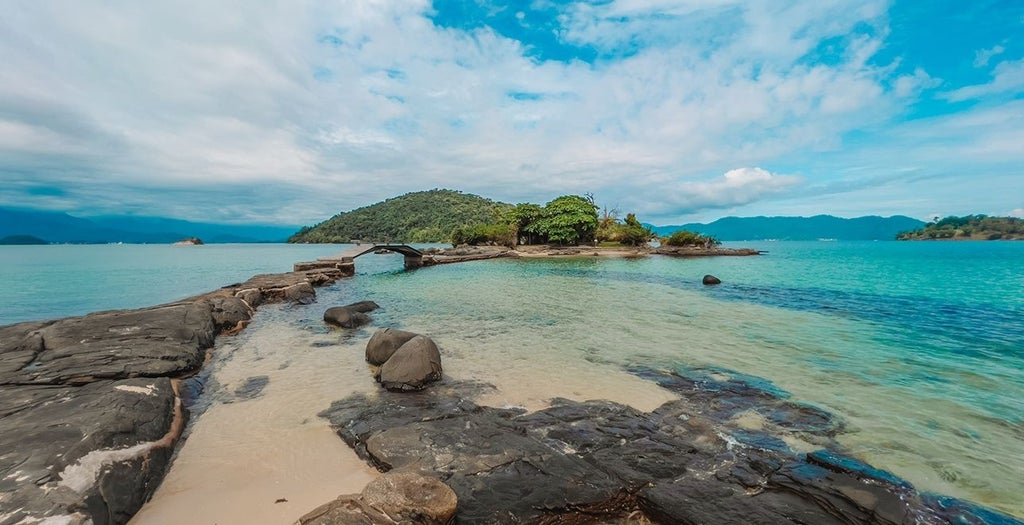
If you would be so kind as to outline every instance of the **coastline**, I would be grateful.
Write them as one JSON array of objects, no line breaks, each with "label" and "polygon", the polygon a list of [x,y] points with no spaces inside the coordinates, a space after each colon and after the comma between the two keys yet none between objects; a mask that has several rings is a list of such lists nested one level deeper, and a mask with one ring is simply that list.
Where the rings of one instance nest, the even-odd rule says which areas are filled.
[{"label": "coastline", "polygon": [[[304,290],[306,289],[300,285],[304,282],[310,282],[311,286],[315,280],[318,285],[328,284],[333,281],[328,278],[315,277],[320,272],[312,272],[308,274],[280,274],[276,276],[257,276],[243,284],[235,285],[219,290],[167,305],[144,309],[140,311],[147,311],[170,306],[175,307],[187,302],[198,303],[211,300],[215,297],[226,297],[250,290],[264,290],[259,293],[273,300],[282,300],[288,298],[288,293],[283,290],[297,285]],[[244,327],[245,317],[230,313],[230,306],[233,301],[226,301],[222,299],[219,307],[211,303],[210,313],[211,317],[221,316],[218,326],[221,330],[230,330],[239,328],[240,322]],[[118,392],[137,393],[139,388],[144,389],[148,383],[144,382],[140,385],[132,384],[119,384],[114,387],[122,386],[136,390],[130,390],[120,389]],[[293,290],[292,298],[300,298],[309,295],[300,293],[299,290]],[[123,313],[125,312],[103,312],[84,317]],[[580,256],[581,254],[562,253],[554,256]],[[67,320],[57,320],[49,323],[55,324]],[[150,479],[159,479],[159,476],[150,475]],[[260,300],[249,298],[258,304]],[[197,368],[186,373],[194,373]],[[79,382],[86,379],[78,378]],[[75,380],[74,376],[68,380]],[[546,257],[551,255],[539,255]]]}]

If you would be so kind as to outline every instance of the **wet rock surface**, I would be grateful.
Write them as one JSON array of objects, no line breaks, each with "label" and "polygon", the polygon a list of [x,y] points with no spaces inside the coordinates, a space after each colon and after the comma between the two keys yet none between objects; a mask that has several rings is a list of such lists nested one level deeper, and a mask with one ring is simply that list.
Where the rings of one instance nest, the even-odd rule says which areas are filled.
[{"label": "wet rock surface", "polygon": [[[0,326],[0,525],[20,523],[125,524],[153,492],[166,471],[173,447],[185,423],[179,386],[200,369],[217,336],[242,330],[252,317],[254,303],[284,301],[297,296],[306,297],[313,284],[327,284],[341,275],[321,271],[257,276],[247,282],[174,303],[136,310],[100,312],[80,317]],[[257,396],[266,384],[266,378],[253,377],[236,392],[240,400]]]},{"label": "wet rock surface", "polygon": [[[551,407],[533,413],[479,406],[471,400],[488,386],[444,381],[425,391],[399,394],[352,395],[321,413],[359,456],[383,471],[406,471],[439,477],[459,495],[457,518],[459,523],[669,523],[845,524],[1020,523],[1011,517],[955,499],[921,494],[905,481],[842,454],[833,438],[843,424],[817,408],[790,401],[787,395],[762,380],[718,370],[661,370],[638,368],[630,371],[681,395],[650,413],[611,402],[554,400]],[[786,442],[795,438],[823,449],[806,455],[793,450]],[[739,423],[745,419],[763,422],[759,427]]]},{"label": "wet rock surface", "polygon": [[370,317],[364,313],[343,306],[341,307],[333,307],[326,310],[323,317],[325,322],[343,328],[356,328],[371,322]]}]

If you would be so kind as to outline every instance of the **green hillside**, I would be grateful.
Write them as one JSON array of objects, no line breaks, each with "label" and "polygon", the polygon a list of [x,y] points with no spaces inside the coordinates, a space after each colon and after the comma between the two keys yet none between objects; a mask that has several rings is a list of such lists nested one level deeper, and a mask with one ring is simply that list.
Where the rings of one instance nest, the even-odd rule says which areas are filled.
[{"label": "green hillside", "polygon": [[494,223],[500,210],[511,208],[509,204],[496,202],[479,196],[451,190],[435,189],[428,191],[410,193],[368,206],[341,213],[315,226],[303,228],[287,240],[292,243],[346,243],[352,240],[400,242],[447,242],[455,228],[468,225]]},{"label": "green hillside", "polygon": [[1012,217],[991,217],[984,215],[970,215],[965,217],[950,216],[929,224],[918,230],[900,233],[897,238],[901,240],[1009,240],[1024,239],[1024,220]]}]

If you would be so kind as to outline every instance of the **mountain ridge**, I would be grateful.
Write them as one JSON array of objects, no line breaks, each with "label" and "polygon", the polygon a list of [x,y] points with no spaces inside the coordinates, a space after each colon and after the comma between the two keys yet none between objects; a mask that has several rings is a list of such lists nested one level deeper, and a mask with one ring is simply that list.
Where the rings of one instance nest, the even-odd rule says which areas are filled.
[{"label": "mountain ridge", "polygon": [[829,215],[820,214],[811,217],[785,216],[726,217],[707,223],[690,223],[681,225],[651,226],[657,235],[664,236],[683,229],[714,237],[722,241],[788,240],[894,240],[899,233],[924,227],[925,222],[903,215],[895,215],[888,217],[873,215],[851,218],[842,218]]},{"label": "mountain ridge", "polygon": [[234,225],[196,222],[160,217],[111,215],[88,218],[75,217],[64,212],[37,210],[9,207],[0,207],[0,237],[18,235],[28,235],[41,238],[53,243],[80,243],[87,244],[123,242],[128,243],[172,243],[186,237],[199,237],[210,243],[235,242],[282,242],[295,231],[298,227],[265,225]]}]

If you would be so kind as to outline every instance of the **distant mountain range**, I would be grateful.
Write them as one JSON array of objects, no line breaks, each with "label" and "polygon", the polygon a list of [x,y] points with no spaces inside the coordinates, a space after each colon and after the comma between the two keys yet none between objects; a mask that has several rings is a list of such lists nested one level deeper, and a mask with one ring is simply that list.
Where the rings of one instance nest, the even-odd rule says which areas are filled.
[{"label": "distant mountain range", "polygon": [[[195,236],[207,243],[283,242],[292,236],[292,242],[345,242],[353,238],[383,238],[418,241],[422,236],[447,232],[455,224],[492,221],[496,209],[511,206],[475,196],[447,190],[433,190],[408,194],[365,208],[341,214],[313,228],[265,225],[231,225],[195,222],[158,217],[110,216],[79,218],[60,212],[30,210],[0,207],[0,237],[32,236],[53,243],[171,243]],[[722,241],[736,241],[774,239],[781,240],[893,240],[898,233],[922,229],[927,223],[905,216],[880,217],[870,216],[848,219],[825,215],[811,217],[726,217],[707,224],[698,223],[664,226],[648,225],[661,237],[682,229],[713,236]],[[431,216],[417,220],[424,213]],[[382,226],[393,226],[393,231]]]},{"label": "distant mountain range", "polygon": [[234,225],[203,223],[157,217],[107,216],[88,218],[75,217],[62,212],[42,211],[0,207],[0,237],[13,236],[33,236],[51,243],[172,243],[184,238],[197,237],[208,243],[283,242],[299,228],[290,226]]},{"label": "distant mountain range", "polygon": [[899,233],[922,228],[927,223],[910,217],[897,215],[891,217],[869,216],[848,219],[826,215],[818,215],[811,217],[727,217],[705,224],[701,223],[667,226],[649,226],[660,236],[665,236],[682,229],[712,236],[722,241],[781,240],[813,240],[824,239],[847,240],[894,240]]}]

